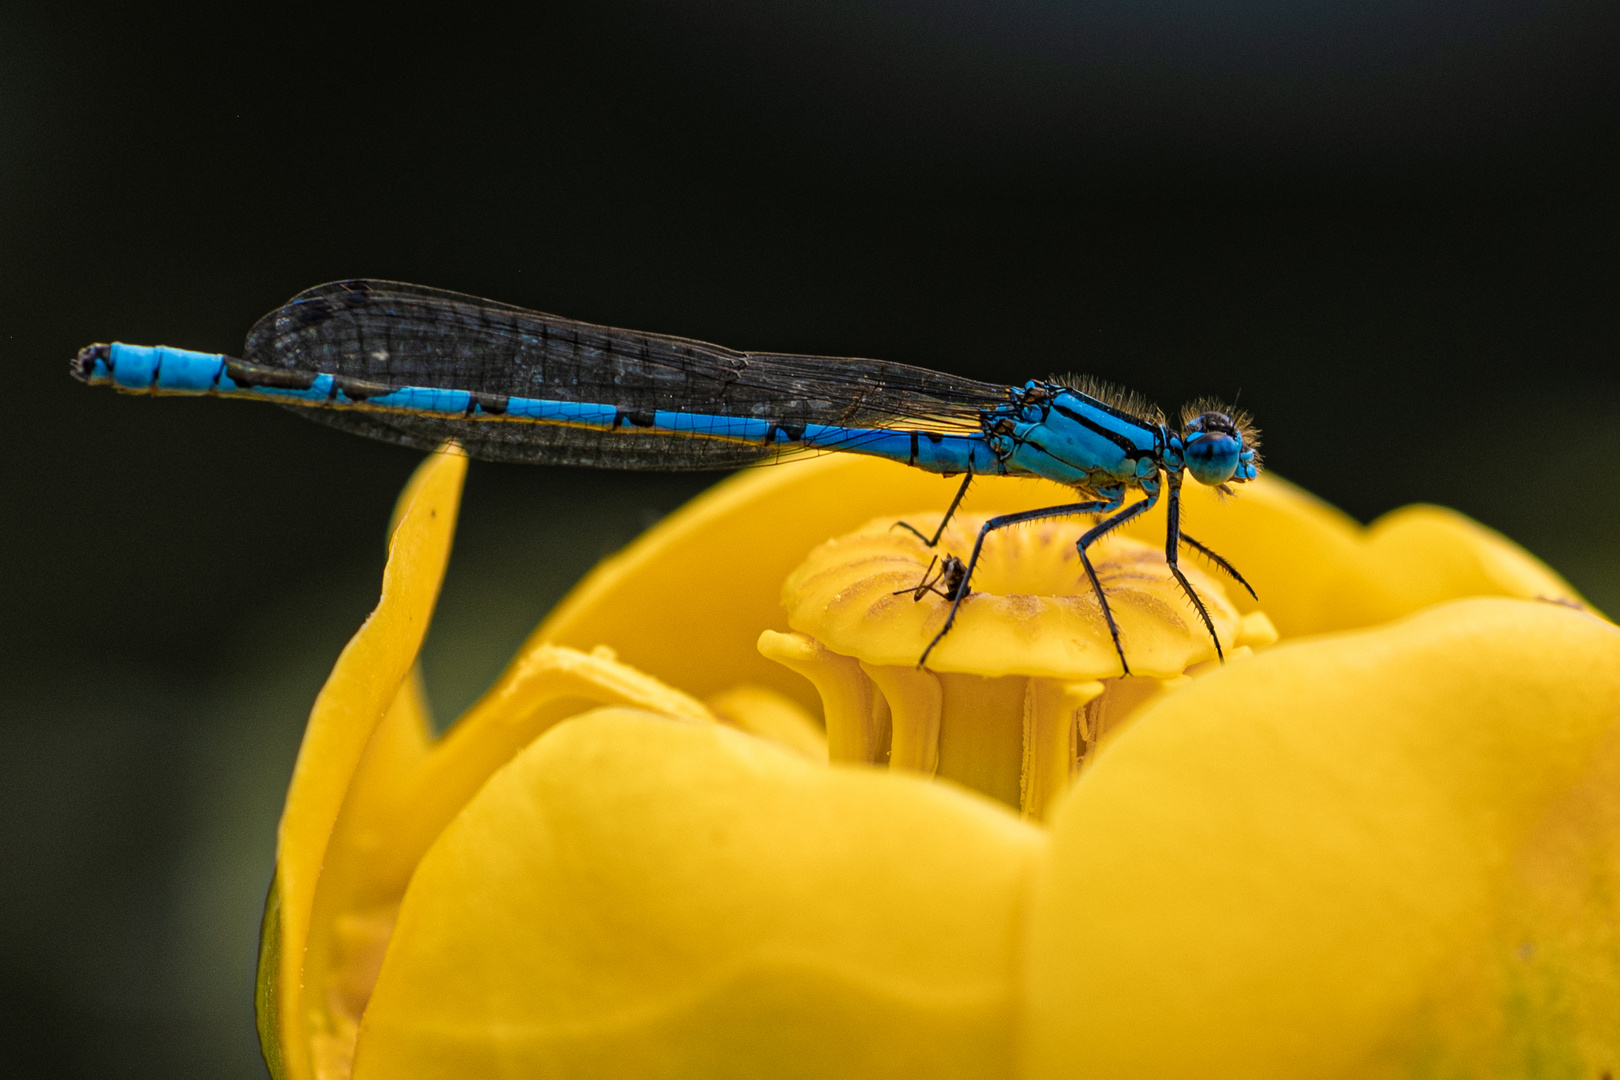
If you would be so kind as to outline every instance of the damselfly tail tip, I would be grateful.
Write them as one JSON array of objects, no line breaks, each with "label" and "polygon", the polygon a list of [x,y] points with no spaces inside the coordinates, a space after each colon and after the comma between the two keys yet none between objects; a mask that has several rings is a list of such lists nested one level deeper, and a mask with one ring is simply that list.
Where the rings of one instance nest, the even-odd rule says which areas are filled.
[{"label": "damselfly tail tip", "polygon": [[70,373],[77,380],[87,383],[93,383],[111,375],[111,345],[103,343],[88,345],[81,349],[70,363]]}]

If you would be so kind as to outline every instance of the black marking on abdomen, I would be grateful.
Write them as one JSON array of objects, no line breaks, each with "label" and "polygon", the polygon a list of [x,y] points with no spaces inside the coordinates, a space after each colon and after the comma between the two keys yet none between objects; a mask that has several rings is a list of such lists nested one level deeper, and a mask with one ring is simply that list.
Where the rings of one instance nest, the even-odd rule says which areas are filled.
[{"label": "black marking on abdomen", "polygon": [[388,384],[342,376],[334,378],[336,388],[346,397],[355,401],[363,401],[373,397],[379,397],[395,392],[398,388]]},{"label": "black marking on abdomen", "polygon": [[488,415],[504,415],[508,408],[509,399],[507,395],[500,395],[477,392],[471,392],[468,409],[469,416],[475,407]]},{"label": "black marking on abdomen", "polygon": [[654,412],[639,410],[632,410],[628,411],[620,409],[616,413],[614,428],[627,424],[636,427],[649,428],[657,425]]},{"label": "black marking on abdomen", "polygon": [[908,465],[912,466],[916,465],[919,452],[919,438],[920,434],[917,430],[910,431],[910,449]]},{"label": "black marking on abdomen", "polygon": [[224,370],[238,386],[243,388],[262,387],[291,390],[308,390],[315,382],[317,375],[309,372],[294,370],[269,368],[240,361],[226,357]]}]

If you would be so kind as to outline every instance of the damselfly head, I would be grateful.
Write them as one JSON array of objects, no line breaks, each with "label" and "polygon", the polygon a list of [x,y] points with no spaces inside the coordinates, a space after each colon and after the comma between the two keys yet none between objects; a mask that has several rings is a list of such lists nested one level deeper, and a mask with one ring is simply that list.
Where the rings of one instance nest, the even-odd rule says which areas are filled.
[{"label": "damselfly head", "polygon": [[1181,432],[1184,462],[1188,471],[1196,481],[1209,486],[1223,486],[1229,483],[1242,483],[1256,478],[1260,469],[1259,435],[1247,414],[1212,402],[1199,401],[1184,410]]}]

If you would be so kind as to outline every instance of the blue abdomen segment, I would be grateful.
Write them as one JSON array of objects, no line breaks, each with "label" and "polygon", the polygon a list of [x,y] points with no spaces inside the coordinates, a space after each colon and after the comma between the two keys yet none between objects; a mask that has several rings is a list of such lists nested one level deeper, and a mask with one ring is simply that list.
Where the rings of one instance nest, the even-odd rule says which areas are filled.
[{"label": "blue abdomen segment", "polygon": [[228,368],[221,373],[213,392],[222,396],[251,398],[265,400],[318,403],[325,402],[333,397],[335,381],[331,375],[317,375],[305,386],[275,386],[235,381]]},{"label": "blue abdomen segment", "polygon": [[498,419],[502,416],[511,419],[607,429],[612,427],[619,411],[612,406],[597,404],[513,397],[508,399],[505,414],[475,413]]},{"label": "blue abdomen segment", "polygon": [[[404,387],[386,394],[364,399],[364,403],[367,407],[386,410],[448,415],[465,415],[473,402],[469,391],[419,387]],[[348,400],[339,384],[337,403]],[[330,375],[318,378],[331,379]]]},{"label": "blue abdomen segment", "polygon": [[672,410],[638,411],[611,404],[482,394],[456,389],[414,386],[392,387],[382,383],[253,365],[226,356],[161,346],[113,345],[88,348],[80,357],[79,376],[92,384],[112,385],[125,392],[165,395],[213,395],[344,410],[449,417],[493,423],[528,423],[611,431],[637,431],[695,439],[713,439],[771,448],[852,453],[881,457],[936,473],[1026,473],[998,459],[982,435],[816,424],[794,424],[775,419]]},{"label": "blue abdomen segment", "polygon": [[[269,385],[252,381],[242,364],[222,354],[212,354],[164,346],[139,346],[116,342],[92,351],[84,378],[93,385],[109,384],[124,392],[163,395],[213,395],[315,403],[326,402],[334,398],[335,379],[330,375],[280,377],[277,373],[258,373],[265,379],[277,379],[290,385]],[[230,372],[233,364],[244,381],[238,382]]]},{"label": "blue abdomen segment", "polygon": [[680,435],[724,439],[742,442],[764,443],[779,436],[780,427],[766,419],[659,410],[652,415],[654,429]]},{"label": "blue abdomen segment", "polygon": [[881,457],[934,473],[1006,474],[1008,470],[992,451],[982,435],[949,434],[912,430],[849,428],[826,425],[810,425],[804,429],[802,441],[805,448]]},{"label": "blue abdomen segment", "polygon": [[112,343],[103,355],[97,355],[89,380],[93,383],[110,383],[123,390],[183,394],[207,394],[213,392],[225,366],[225,356],[162,346],[151,347]]}]

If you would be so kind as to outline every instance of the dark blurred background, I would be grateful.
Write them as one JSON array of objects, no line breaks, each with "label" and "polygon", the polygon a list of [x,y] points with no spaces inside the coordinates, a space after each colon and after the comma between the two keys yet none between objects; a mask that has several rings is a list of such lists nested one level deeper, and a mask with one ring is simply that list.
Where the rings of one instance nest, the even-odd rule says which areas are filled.
[{"label": "dark blurred background", "polygon": [[[306,711],[329,665],[376,598],[389,507],[418,456],[237,402],[122,399],[69,381],[66,361],[84,343],[115,339],[235,352],[253,319],[302,287],[347,275],[387,276],[467,291],[576,317],[765,349],[885,357],[1000,381],[1078,370],[1127,384],[1170,406],[1197,395],[1240,396],[1264,428],[1269,465],[1364,520],[1419,499],[1455,505],[1537,551],[1606,611],[1620,611],[1620,377],[1617,373],[1620,105],[1615,4],[1516,0],[1134,2],[842,0],[797,4],[603,0],[542,5],[511,21],[455,4],[423,17],[375,5],[184,9],[0,3],[0,370],[6,379],[0,517],[0,1071],[8,1076],[259,1077],[250,995],[256,929],[282,794]],[[589,565],[713,479],[473,466],[453,568],[425,661],[438,714],[451,717],[485,685],[523,635]]]}]

